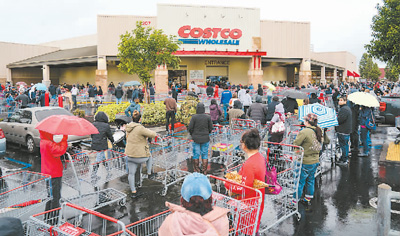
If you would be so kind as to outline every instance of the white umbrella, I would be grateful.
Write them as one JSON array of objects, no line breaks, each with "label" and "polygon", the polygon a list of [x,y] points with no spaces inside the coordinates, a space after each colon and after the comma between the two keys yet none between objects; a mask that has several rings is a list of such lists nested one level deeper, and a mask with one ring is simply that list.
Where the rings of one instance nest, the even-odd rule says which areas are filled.
[{"label": "white umbrella", "polygon": [[272,91],[276,90],[276,87],[272,84],[270,82],[267,82],[263,84],[268,87],[268,89],[272,90]]},{"label": "white umbrella", "polygon": [[369,93],[361,92],[354,92],[348,96],[348,100],[358,105],[360,105],[368,107],[378,107],[380,106],[379,102],[376,97],[375,97]]}]

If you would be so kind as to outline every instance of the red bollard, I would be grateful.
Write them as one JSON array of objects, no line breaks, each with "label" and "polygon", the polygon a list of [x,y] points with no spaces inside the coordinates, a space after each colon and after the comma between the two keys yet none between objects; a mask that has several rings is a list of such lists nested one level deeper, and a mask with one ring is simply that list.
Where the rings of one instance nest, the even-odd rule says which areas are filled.
[{"label": "red bollard", "polygon": [[50,101],[49,97],[49,93],[47,90],[45,93],[45,106],[49,106],[49,99]]},{"label": "red bollard", "polygon": [[63,97],[60,95],[58,95],[58,103],[59,107],[63,108]]}]

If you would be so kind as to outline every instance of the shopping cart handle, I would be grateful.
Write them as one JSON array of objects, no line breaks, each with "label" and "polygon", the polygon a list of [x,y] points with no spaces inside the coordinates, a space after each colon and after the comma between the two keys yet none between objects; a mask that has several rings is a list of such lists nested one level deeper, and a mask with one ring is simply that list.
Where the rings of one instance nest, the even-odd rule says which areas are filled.
[{"label": "shopping cart handle", "polygon": [[119,222],[118,220],[103,214],[86,208],[79,206],[66,202],[62,205],[65,205],[72,208],[85,212],[89,214],[94,215],[98,217],[102,218],[106,220],[114,223],[118,223]]}]

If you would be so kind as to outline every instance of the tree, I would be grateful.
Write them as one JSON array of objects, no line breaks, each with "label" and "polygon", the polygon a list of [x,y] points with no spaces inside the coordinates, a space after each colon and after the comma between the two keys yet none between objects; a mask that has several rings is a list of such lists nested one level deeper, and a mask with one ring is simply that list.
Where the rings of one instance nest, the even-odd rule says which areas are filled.
[{"label": "tree", "polygon": [[141,21],[137,21],[135,29],[130,33],[128,32],[120,36],[120,42],[118,46],[118,56],[120,60],[118,67],[121,72],[133,75],[133,74],[137,74],[141,81],[146,86],[150,82],[150,78],[153,76],[152,72],[156,69],[158,65],[166,65],[172,68],[178,68],[180,62],[180,58],[172,54],[178,50],[180,42],[175,39],[175,36],[168,36],[164,34],[162,30],[143,26]]},{"label": "tree", "polygon": [[369,54],[365,53],[364,53],[360,61],[359,66],[360,75],[362,78],[374,80],[378,80],[381,74],[381,72],[377,64],[373,62],[372,58]]},{"label": "tree", "polygon": [[385,71],[385,76],[388,80],[393,81],[395,82],[399,80],[400,71],[400,67],[395,65],[393,65],[390,63],[389,62],[386,66]]},{"label": "tree", "polygon": [[387,63],[391,63],[391,64],[399,67],[400,63],[400,1],[399,0],[383,0],[383,5],[377,5],[378,14],[373,17],[371,26],[372,32],[372,39],[366,47],[371,56]]}]

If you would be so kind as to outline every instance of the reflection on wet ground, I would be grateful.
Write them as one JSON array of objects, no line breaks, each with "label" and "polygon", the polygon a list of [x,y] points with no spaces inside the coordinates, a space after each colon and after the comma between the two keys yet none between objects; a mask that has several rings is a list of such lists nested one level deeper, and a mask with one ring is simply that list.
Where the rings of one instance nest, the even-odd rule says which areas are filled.
[{"label": "reflection on wet ground", "polygon": [[[377,131],[372,134],[372,148],[370,157],[352,157],[348,167],[333,166],[329,163],[324,163],[324,173],[317,181],[315,196],[311,206],[307,207],[300,204],[301,219],[298,223],[295,216],[290,218],[268,232],[268,235],[376,235],[376,210],[370,206],[369,201],[372,197],[377,197],[377,186],[381,183],[387,183],[396,191],[400,191],[400,164],[390,163],[379,163],[379,158],[382,151],[380,147],[386,139],[387,127],[378,127]],[[126,224],[134,222],[165,210],[165,201],[179,203],[180,191],[180,185],[173,186],[168,189],[168,193],[164,198],[160,194],[162,187],[160,183],[145,179],[142,187],[139,191],[144,194],[137,199],[133,200],[128,197],[126,207],[115,205],[105,207],[99,211],[119,219]],[[29,169],[35,171],[40,171],[40,158],[38,154],[32,155],[15,145],[8,145],[7,156],[33,165]],[[129,187],[126,176],[104,184],[103,188],[112,187],[129,195]],[[400,231],[400,215],[392,214],[392,228]],[[73,194],[75,190],[65,186],[62,194]],[[212,165],[212,172],[222,173],[219,165]],[[399,208],[395,203],[392,208]]]}]

